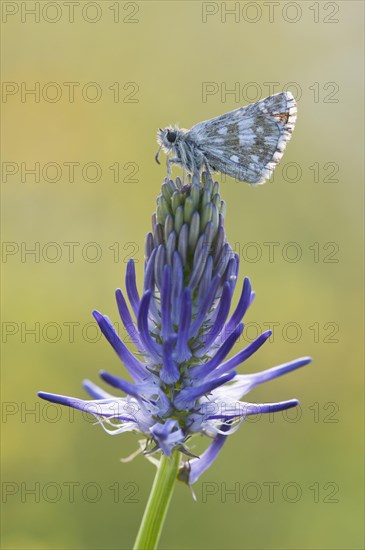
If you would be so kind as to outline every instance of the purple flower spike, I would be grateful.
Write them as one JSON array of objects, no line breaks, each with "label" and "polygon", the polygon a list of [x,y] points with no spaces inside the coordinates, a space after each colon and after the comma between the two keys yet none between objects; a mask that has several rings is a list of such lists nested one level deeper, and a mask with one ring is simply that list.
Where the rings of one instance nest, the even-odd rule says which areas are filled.
[{"label": "purple flower spike", "polygon": [[86,400],[43,392],[38,395],[43,399],[93,414],[106,432],[113,435],[129,431],[142,433],[146,440],[144,451],[148,455],[158,453],[169,456],[176,451],[192,457],[189,445],[192,436],[202,433],[213,440],[199,458],[190,459],[180,468],[179,479],[191,485],[212,465],[228,437],[239,428],[247,416],[281,411],[297,405],[297,399],[259,404],[240,401],[254,387],[307,365],[312,359],[303,357],[254,374],[237,374],[235,369],[255,354],[271,335],[270,331],[264,332],[242,350],[227,358],[244,330],[243,319],[255,296],[249,279],[245,278],[237,305],[230,315],[230,310],[239,270],[239,258],[227,241],[224,225],[225,204],[220,199],[218,183],[205,173],[200,180],[196,174],[190,186],[166,179],[157,200],[157,210],[145,243],[144,281],[140,294],[137,288],[134,261],[129,260],[126,271],[126,295],[119,288],[116,292],[117,308],[125,329],[136,348],[135,354],[131,352],[120,337],[108,317],[96,311],[92,312],[101,331],[124,365],[133,381],[129,381],[104,371],[99,372],[103,382],[116,389],[117,397],[87,379],[83,384],[90,398]]}]

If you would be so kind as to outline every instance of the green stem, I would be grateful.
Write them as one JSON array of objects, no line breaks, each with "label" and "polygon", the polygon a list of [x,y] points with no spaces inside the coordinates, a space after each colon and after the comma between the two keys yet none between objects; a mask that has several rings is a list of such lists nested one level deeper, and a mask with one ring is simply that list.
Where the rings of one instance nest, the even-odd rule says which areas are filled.
[{"label": "green stem", "polygon": [[134,547],[134,550],[153,550],[157,548],[158,543],[162,530],[173,491],[177,475],[180,462],[180,454],[177,450],[169,457],[162,455],[156,475],[148,501]]}]

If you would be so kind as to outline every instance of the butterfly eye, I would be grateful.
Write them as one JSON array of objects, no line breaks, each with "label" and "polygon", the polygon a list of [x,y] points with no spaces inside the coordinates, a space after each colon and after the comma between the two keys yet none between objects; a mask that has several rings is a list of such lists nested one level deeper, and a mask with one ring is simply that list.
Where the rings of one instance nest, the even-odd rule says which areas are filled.
[{"label": "butterfly eye", "polygon": [[166,138],[169,143],[173,144],[176,140],[177,135],[176,132],[168,130]]}]

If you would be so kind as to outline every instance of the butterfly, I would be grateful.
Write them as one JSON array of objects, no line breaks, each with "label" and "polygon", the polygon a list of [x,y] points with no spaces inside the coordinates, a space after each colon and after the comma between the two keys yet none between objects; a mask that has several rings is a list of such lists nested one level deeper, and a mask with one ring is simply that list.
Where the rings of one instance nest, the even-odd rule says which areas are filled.
[{"label": "butterfly", "polygon": [[179,165],[190,174],[199,174],[202,169],[206,169],[209,173],[217,171],[253,185],[263,184],[269,178],[282,157],[287,144],[290,139],[296,123],[297,111],[295,99],[290,92],[281,92],[246,106],[237,109],[212,119],[198,123],[189,130],[172,126],[157,130],[157,141],[160,146],[155,157],[156,162],[160,164],[159,159],[161,149],[168,155],[173,154],[167,161],[168,178],[171,173],[171,168],[173,164]]}]

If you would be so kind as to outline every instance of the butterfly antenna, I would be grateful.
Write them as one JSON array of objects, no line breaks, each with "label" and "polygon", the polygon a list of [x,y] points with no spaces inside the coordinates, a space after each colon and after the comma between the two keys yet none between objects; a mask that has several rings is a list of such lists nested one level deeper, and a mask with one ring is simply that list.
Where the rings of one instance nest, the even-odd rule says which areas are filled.
[{"label": "butterfly antenna", "polygon": [[161,164],[159,160],[159,157],[162,146],[162,144],[161,144],[158,150],[158,151],[155,156],[155,161],[159,164]]}]

